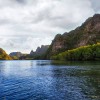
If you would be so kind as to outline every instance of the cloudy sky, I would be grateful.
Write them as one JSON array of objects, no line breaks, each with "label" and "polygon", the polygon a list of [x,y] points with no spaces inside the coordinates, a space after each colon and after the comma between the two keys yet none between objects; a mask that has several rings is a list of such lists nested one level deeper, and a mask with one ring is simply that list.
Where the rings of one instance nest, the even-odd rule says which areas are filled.
[{"label": "cloudy sky", "polygon": [[100,1],[98,0],[0,0],[0,47],[7,51],[7,53],[9,53],[13,51],[20,51],[24,53],[29,53],[32,49],[34,50],[39,46],[43,44],[46,45],[46,44],[50,44],[54,37],[57,33],[61,33],[67,32],[75,28],[83,23],[87,18],[92,16],[96,13],[100,13]]}]

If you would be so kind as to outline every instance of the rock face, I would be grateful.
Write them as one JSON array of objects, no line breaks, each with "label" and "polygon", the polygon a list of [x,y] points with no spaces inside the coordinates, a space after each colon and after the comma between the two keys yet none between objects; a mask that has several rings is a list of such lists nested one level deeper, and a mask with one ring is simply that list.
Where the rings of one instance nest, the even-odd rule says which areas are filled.
[{"label": "rock face", "polygon": [[23,55],[21,52],[13,52],[9,54],[12,58],[13,57],[15,56],[19,58],[20,57]]},{"label": "rock face", "polygon": [[42,45],[42,46],[37,48],[35,53],[38,55],[41,55],[45,53],[49,47],[49,45]]},{"label": "rock face", "polygon": [[0,50],[0,60],[12,60],[12,59],[1,47]]},{"label": "rock face", "polygon": [[37,48],[35,52],[32,50],[31,49],[30,55],[37,56],[39,56],[45,54],[47,50],[49,47],[49,45],[42,45],[42,46]]},{"label": "rock face", "polygon": [[34,55],[36,53],[32,50],[31,49],[30,55]]},{"label": "rock face", "polygon": [[100,42],[100,14],[95,14],[94,16],[87,19],[85,23],[84,23],[79,27],[74,30],[70,31],[69,33],[65,32],[65,33],[61,35],[61,34],[56,35],[56,36],[52,42],[47,52],[47,58],[48,58],[52,55],[53,55],[57,54],[66,50],[68,50],[82,46],[84,46],[90,44],[94,44],[98,42]]}]

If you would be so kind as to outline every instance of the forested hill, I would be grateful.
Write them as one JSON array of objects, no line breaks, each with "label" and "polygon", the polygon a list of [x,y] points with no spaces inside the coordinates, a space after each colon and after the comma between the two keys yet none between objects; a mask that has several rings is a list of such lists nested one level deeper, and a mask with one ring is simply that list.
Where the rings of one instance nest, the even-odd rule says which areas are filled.
[{"label": "forested hill", "polygon": [[80,47],[81,46],[83,46],[91,44],[97,44],[95,43],[100,42],[100,14],[95,14],[94,16],[87,19],[81,26],[76,28],[76,29],[69,32],[70,33],[65,32],[65,33],[61,35],[62,34],[57,34],[51,44],[46,54],[46,58],[49,59],[51,56],[65,51],[68,50]]},{"label": "forested hill", "polygon": [[0,60],[12,60],[12,59],[1,47],[0,50]]}]

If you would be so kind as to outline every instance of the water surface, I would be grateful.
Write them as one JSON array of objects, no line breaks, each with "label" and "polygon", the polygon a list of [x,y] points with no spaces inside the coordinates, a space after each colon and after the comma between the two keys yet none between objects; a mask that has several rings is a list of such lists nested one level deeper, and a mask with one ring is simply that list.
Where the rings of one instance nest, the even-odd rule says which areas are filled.
[{"label": "water surface", "polygon": [[55,61],[35,60],[33,61],[31,60],[27,61],[0,61],[0,100],[100,100],[100,63],[98,62],[63,62]]}]

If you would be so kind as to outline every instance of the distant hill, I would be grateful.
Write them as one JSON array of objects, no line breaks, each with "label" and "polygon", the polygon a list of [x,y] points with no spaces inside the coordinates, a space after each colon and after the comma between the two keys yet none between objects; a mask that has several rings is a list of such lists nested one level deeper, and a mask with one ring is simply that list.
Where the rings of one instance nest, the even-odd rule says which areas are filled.
[{"label": "distant hill", "polygon": [[31,50],[30,54],[26,54],[25,56],[25,54],[19,57],[19,59],[24,59],[28,60],[33,59],[44,59],[44,56],[47,51],[49,47],[49,45],[42,45],[41,47],[37,47],[36,51]]},{"label": "distant hill", "polygon": [[20,57],[23,55],[21,52],[11,52],[9,55],[13,57],[13,56]]},{"label": "distant hill", "polygon": [[49,45],[42,45],[41,47],[37,47],[36,51],[34,53],[33,49],[30,53],[30,55],[35,55],[36,56],[45,54],[47,50],[49,47]]},{"label": "distant hill", "polygon": [[49,47],[49,45],[42,45],[41,47],[37,47],[36,51],[35,52],[32,50],[29,55],[31,57],[29,58],[38,59],[44,59],[44,56],[47,51]]},{"label": "distant hill", "polygon": [[12,52],[8,55],[10,56],[14,59],[17,60],[18,59],[22,56],[24,55],[20,52]]},{"label": "distant hill", "polygon": [[1,47],[0,50],[0,60],[12,60],[12,59]]},{"label": "distant hill", "polygon": [[56,55],[57,54],[65,51],[68,50],[80,47],[81,46],[83,46],[91,44],[97,44],[95,43],[100,42],[100,14],[96,14],[92,17],[88,18],[85,22],[86,23],[84,23],[79,27],[78,27],[74,30],[70,31],[69,33],[65,32],[65,33],[61,35],[62,34],[57,34],[51,44],[48,50],[47,49],[46,58],[49,59],[52,55]]}]

